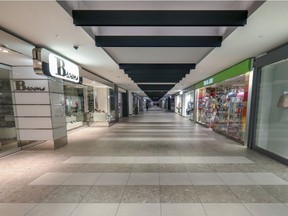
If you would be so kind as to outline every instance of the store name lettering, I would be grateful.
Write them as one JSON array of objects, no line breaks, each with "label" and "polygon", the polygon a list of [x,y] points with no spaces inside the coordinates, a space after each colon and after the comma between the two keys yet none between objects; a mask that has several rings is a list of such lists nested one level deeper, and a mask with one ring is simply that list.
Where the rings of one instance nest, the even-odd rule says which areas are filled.
[{"label": "store name lettering", "polygon": [[60,57],[56,56],[53,54],[49,54],[49,71],[51,76],[67,80],[73,82],[78,83],[79,81],[79,67],[75,64],[67,60]]},{"label": "store name lettering", "polygon": [[214,83],[212,82],[214,81],[213,78],[209,78],[211,79],[208,79],[203,82],[204,84],[204,86]]},{"label": "store name lettering", "polygon": [[68,68],[65,68],[65,64],[64,60],[58,59],[57,57],[57,75],[64,77],[66,77],[66,79],[74,80],[78,81],[79,80],[79,76],[77,76],[71,73],[66,69]]},{"label": "store name lettering", "polygon": [[25,81],[15,81],[16,90],[23,91],[45,91],[45,87],[36,87],[26,86],[26,85]]}]

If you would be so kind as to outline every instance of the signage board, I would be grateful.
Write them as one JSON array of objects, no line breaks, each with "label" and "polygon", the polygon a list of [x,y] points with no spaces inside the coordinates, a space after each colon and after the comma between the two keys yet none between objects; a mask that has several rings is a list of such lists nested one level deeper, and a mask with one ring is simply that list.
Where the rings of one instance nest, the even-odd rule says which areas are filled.
[{"label": "signage board", "polygon": [[68,60],[55,54],[50,52],[47,50],[40,48],[37,48],[33,49],[33,67],[36,74],[50,76],[58,78],[76,83],[79,83],[80,79],[79,74],[79,66]]},{"label": "signage board", "polygon": [[213,84],[214,79],[213,78],[209,78],[209,79],[203,81],[203,85],[206,86],[212,84]]}]

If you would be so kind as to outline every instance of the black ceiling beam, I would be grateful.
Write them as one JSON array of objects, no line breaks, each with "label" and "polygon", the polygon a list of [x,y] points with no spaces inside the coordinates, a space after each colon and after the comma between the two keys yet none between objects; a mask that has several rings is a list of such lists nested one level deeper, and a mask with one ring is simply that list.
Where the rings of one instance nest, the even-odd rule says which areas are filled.
[{"label": "black ceiling beam", "polygon": [[137,83],[138,82],[142,83],[144,82],[151,83],[155,82],[160,83],[171,82],[175,83],[179,82],[182,78],[181,76],[181,78],[169,77],[132,77],[133,81]]},{"label": "black ceiling beam", "polygon": [[168,11],[160,10],[138,10],[134,11],[130,10],[73,10],[72,13],[74,24],[77,26],[243,26],[247,23],[248,11],[246,10],[189,10],[185,11],[181,10],[172,10]]},{"label": "black ceiling beam", "polygon": [[132,75],[128,75],[129,77],[133,79],[134,78],[150,78],[148,77],[155,78],[164,78],[162,77],[171,78],[180,78],[185,77],[185,73],[184,75],[182,74],[173,74],[163,75],[165,76],[156,74],[148,76],[144,74],[138,75],[134,75],[134,74]]},{"label": "black ceiling beam", "polygon": [[136,73],[130,73],[132,72],[125,73],[129,76],[171,76],[175,75],[180,76],[186,76],[184,75],[189,74],[189,71],[179,71],[169,72],[161,73],[153,71],[154,72]]},{"label": "black ceiling beam", "polygon": [[95,36],[96,47],[220,47],[222,42],[222,36]]},{"label": "black ceiling beam", "polygon": [[196,65],[197,64],[192,63],[188,64],[180,64],[182,63],[176,64],[164,64],[166,63],[160,64],[142,64],[134,63],[130,64],[122,63],[120,65],[119,63],[119,68],[125,70],[186,70],[195,69]]},{"label": "black ceiling beam", "polygon": [[175,74],[173,73],[185,74],[190,72],[190,70],[186,70],[188,69],[184,70],[125,70],[124,73],[127,74]]},{"label": "black ceiling beam", "polygon": [[175,85],[143,85],[139,84],[138,86],[140,86],[138,87],[144,91],[147,90],[147,91],[154,90],[168,90],[168,91],[172,89]]}]

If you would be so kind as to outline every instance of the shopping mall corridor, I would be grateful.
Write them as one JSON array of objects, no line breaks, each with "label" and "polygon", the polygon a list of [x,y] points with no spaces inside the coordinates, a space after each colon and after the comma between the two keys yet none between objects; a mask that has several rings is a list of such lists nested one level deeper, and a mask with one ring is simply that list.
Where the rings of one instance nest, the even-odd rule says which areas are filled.
[{"label": "shopping mall corridor", "polygon": [[108,128],[102,127],[88,127],[69,134],[69,144],[57,150],[45,150],[45,144],[0,159],[0,216],[132,216],[272,216],[288,216],[288,167],[281,164],[241,145],[173,113],[164,112],[157,109],[153,109],[122,120],[118,123]]}]

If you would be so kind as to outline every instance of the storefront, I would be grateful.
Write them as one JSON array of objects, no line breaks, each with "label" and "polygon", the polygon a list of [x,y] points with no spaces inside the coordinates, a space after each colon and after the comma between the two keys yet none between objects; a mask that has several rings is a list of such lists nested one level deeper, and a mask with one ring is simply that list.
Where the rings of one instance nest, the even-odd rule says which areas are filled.
[{"label": "storefront", "polygon": [[8,67],[0,64],[0,153],[9,151],[18,148],[15,119],[14,110],[13,108],[12,89],[10,80],[11,68]]},{"label": "storefront", "polygon": [[288,164],[288,118],[288,59],[288,43],[286,45],[270,52],[263,56],[256,59],[255,64],[256,68],[254,74],[253,80],[255,88],[253,88],[252,111],[255,115],[251,116],[252,120],[249,139],[250,148],[251,147],[277,159],[287,164]]},{"label": "storefront", "polygon": [[190,91],[189,91],[183,94],[183,101],[182,112],[182,116],[186,117],[190,117],[188,118],[193,121],[194,119],[194,90]]},{"label": "storefront", "polygon": [[179,94],[175,96],[175,105],[174,103],[175,109],[175,113],[179,113],[177,114],[182,115],[182,98],[183,92],[180,92]]},{"label": "storefront", "polygon": [[209,78],[201,82],[196,85],[196,121],[205,126],[213,129],[213,130],[239,142],[244,144],[246,137],[246,122],[248,103],[250,71],[252,70],[252,60],[248,59]]}]

